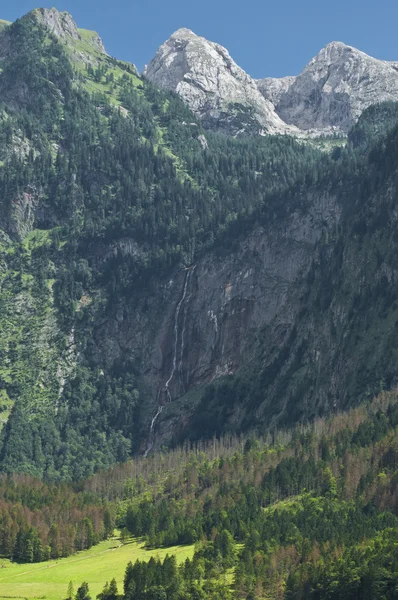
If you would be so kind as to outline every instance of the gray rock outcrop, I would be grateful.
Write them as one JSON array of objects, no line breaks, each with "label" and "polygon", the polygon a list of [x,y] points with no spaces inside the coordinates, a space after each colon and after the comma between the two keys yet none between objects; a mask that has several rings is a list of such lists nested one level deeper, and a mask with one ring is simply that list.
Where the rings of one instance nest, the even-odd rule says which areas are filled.
[{"label": "gray rock outcrop", "polygon": [[[113,317],[97,331],[97,346],[110,365],[121,356],[128,356],[146,366],[143,380],[151,402],[147,425],[149,431],[150,420],[161,406],[165,407],[157,421],[157,442],[168,442],[179,429],[184,428],[184,410],[178,404],[190,390],[198,389],[222,377],[234,375],[251,354],[253,342],[252,334],[267,325],[277,337],[281,322],[290,327],[294,324],[299,304],[295,297],[311,266],[318,243],[327,230],[333,231],[340,219],[340,208],[335,197],[320,195],[308,197],[302,208],[293,212],[282,222],[256,227],[254,231],[241,240],[234,251],[222,257],[210,252],[189,268],[176,271],[171,276],[157,283],[155,292],[141,301],[146,305],[145,311],[140,302],[132,308],[122,302]],[[192,405],[187,412],[194,410]]]},{"label": "gray rock outcrop", "polygon": [[[67,11],[61,12],[54,8],[48,9],[46,8],[34,9],[30,14],[53,34],[59,39],[65,43],[72,42],[78,42],[83,40],[82,35],[71,15]],[[106,54],[105,48],[99,35],[95,32],[90,32],[91,34],[88,40],[85,40],[88,44],[102,53]]]},{"label": "gray rock outcrop", "polygon": [[[398,101],[398,63],[377,60],[354,48],[339,42],[332,42],[322,49],[317,56],[313,58],[300,75],[296,77],[280,96],[276,106],[276,111],[283,120],[304,130],[318,128],[337,127],[345,133],[356,122],[363,111],[371,105],[385,101]],[[264,83],[259,83],[259,89],[264,90]]]},{"label": "gray rock outcrop", "polygon": [[154,58],[144,70],[144,75],[157,86],[177,92],[208,128],[220,130],[233,135],[248,134],[288,134],[300,137],[315,137],[321,134],[346,133],[367,107],[385,101],[398,101],[398,63],[379,60],[341,42],[331,42],[316,55],[298,76],[254,80],[235,63],[225,48],[196,35],[188,29],[179,29],[159,49]]},{"label": "gray rock outcrop", "polygon": [[288,90],[295,80],[297,78],[294,76],[288,76],[281,78],[267,78],[261,79],[256,81],[258,88],[265,98],[271,101],[274,106],[277,106],[283,96]]},{"label": "gray rock outcrop", "polygon": [[196,115],[201,118],[208,127],[237,135],[243,133],[295,133],[295,128],[284,123],[275,112],[273,104],[260,93],[254,80],[234,62],[226,49],[220,45],[196,35],[188,29],[179,29],[159,49],[155,57],[144,69],[144,75],[155,85],[179,93]]},{"label": "gray rock outcrop", "polygon": [[36,18],[40,22],[52,32],[55,36],[64,40],[69,37],[75,40],[80,40],[80,35],[77,26],[72,17],[68,12],[60,12],[54,8],[49,9],[45,8],[41,8],[33,11],[33,14]]}]

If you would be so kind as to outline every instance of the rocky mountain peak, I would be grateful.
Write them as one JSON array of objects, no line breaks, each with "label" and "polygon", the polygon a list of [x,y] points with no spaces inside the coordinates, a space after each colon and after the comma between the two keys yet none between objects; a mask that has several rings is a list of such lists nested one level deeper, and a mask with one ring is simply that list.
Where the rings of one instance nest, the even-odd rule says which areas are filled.
[{"label": "rocky mountain peak", "polygon": [[144,75],[157,86],[177,92],[207,127],[235,135],[243,134],[284,133],[301,137],[316,136],[322,133],[347,133],[365,109],[374,104],[386,101],[398,101],[398,67],[396,63],[376,59],[355,48],[340,41],[331,41],[312,59],[298,76],[254,80],[234,62],[226,48],[197,35],[188,28],[180,28],[159,49],[154,58],[144,70]]},{"label": "rocky mountain peak", "polygon": [[316,66],[319,68],[323,68],[326,64],[335,68],[339,66],[340,63],[350,60],[365,61],[376,61],[377,63],[384,62],[373,58],[361,51],[351,46],[339,41],[332,41],[319,51],[317,55],[310,60],[304,70],[310,69],[312,67]]},{"label": "rocky mountain peak", "polygon": [[80,35],[77,26],[72,17],[68,12],[60,12],[54,8],[49,9],[45,8],[40,8],[32,11],[32,16],[43,25],[51,31],[55,36],[64,40],[71,37],[74,40],[79,40],[81,36]]},{"label": "rocky mountain peak", "polygon": [[332,50],[343,51],[347,49],[352,50],[354,50],[359,51],[353,47],[348,45],[343,42],[335,40],[335,41],[330,42],[319,52],[322,52],[326,50],[328,51]]},{"label": "rocky mountain peak", "polygon": [[66,11],[60,12],[55,8],[39,8],[28,13],[27,17],[36,19],[40,23],[59,39],[65,43],[84,42],[102,53],[106,53],[102,40],[96,32],[85,32],[90,35],[86,36],[81,35],[86,31],[78,28],[72,16]]},{"label": "rocky mountain peak", "polygon": [[276,111],[283,120],[305,130],[312,128],[324,129],[332,126],[346,133],[367,107],[382,101],[398,101],[398,73],[393,63],[376,59],[357,49],[343,43],[334,41],[328,44],[309,62],[300,75],[296,77],[280,96],[276,104]]},{"label": "rocky mountain peak", "polygon": [[236,135],[244,133],[287,133],[295,129],[283,123],[276,113],[271,102],[260,93],[254,80],[238,66],[224,47],[197,35],[189,29],[183,28],[176,31],[159,49],[154,58],[144,69],[144,75],[155,85],[179,93],[194,112],[201,118],[208,127]]}]

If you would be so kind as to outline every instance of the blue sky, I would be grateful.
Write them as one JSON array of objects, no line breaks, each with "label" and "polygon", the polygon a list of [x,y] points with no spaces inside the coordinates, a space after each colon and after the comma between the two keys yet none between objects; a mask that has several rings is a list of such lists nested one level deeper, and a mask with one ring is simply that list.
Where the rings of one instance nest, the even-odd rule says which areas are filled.
[{"label": "blue sky", "polygon": [[301,71],[310,58],[330,41],[337,40],[354,46],[378,58],[398,61],[398,37],[396,33],[396,26],[398,19],[398,1],[394,0],[333,0],[326,2],[318,0],[97,0],[17,0],[0,0],[0,18],[12,21],[39,5],[70,11],[79,27],[97,30],[102,37],[108,52],[115,57],[135,63],[140,70],[153,56],[158,46],[180,27],[188,27],[197,33],[226,46],[237,63],[254,77],[294,75]]}]

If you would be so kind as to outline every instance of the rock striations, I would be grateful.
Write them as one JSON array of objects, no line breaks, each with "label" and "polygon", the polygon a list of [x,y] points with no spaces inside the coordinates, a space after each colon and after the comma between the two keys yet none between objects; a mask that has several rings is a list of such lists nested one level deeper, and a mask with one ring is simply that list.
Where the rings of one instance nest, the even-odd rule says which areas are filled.
[{"label": "rock striations", "polygon": [[398,101],[398,63],[377,60],[354,48],[339,42],[331,42],[316,55],[298,76],[254,80],[235,63],[225,48],[196,35],[188,29],[179,29],[160,47],[154,58],[144,70],[144,75],[157,86],[179,93],[190,107],[202,120],[206,127],[221,130],[233,135],[256,133],[286,133],[302,137],[336,132],[344,135],[368,106],[385,101]]},{"label": "rock striations", "polygon": [[181,95],[195,114],[201,118],[207,127],[231,133],[235,135],[243,133],[295,133],[295,128],[283,122],[276,113],[273,104],[261,94],[254,80],[235,63],[225,48],[196,35],[188,29],[179,29],[159,49],[154,58],[144,70],[144,75],[157,86],[174,91]]},{"label": "rock striations", "polygon": [[319,52],[310,62],[299,76],[294,79],[289,87],[281,96],[275,108],[282,119],[302,129],[335,127],[346,133],[364,111],[371,105],[384,101],[398,101],[398,63],[377,60],[354,48],[339,42],[332,42]]},{"label": "rock striations", "polygon": [[76,24],[70,14],[66,12],[60,12],[54,8],[51,9],[41,8],[31,12],[33,16],[53,33],[56,37],[64,40],[70,38],[77,40],[81,38]]},{"label": "rock striations", "polygon": [[256,81],[257,86],[260,91],[264,97],[272,102],[274,106],[278,105],[281,99],[293,83],[297,77],[291,76],[280,78],[266,78]]}]

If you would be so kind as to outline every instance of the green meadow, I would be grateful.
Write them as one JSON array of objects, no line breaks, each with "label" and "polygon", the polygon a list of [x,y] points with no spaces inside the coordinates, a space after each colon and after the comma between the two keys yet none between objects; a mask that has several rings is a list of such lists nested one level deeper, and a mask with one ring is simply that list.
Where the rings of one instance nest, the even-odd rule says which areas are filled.
[{"label": "green meadow", "polygon": [[69,581],[73,582],[75,593],[77,588],[83,581],[87,581],[93,598],[101,591],[106,582],[115,577],[122,592],[124,574],[126,566],[129,561],[148,560],[153,556],[163,559],[168,554],[175,555],[179,564],[193,556],[193,546],[181,546],[164,549],[147,550],[142,542],[134,540],[121,544],[120,538],[113,538],[88,550],[64,559],[52,560],[44,563],[28,564],[17,564],[5,559],[0,561],[0,600],[14,598],[58,600],[65,598]]}]

